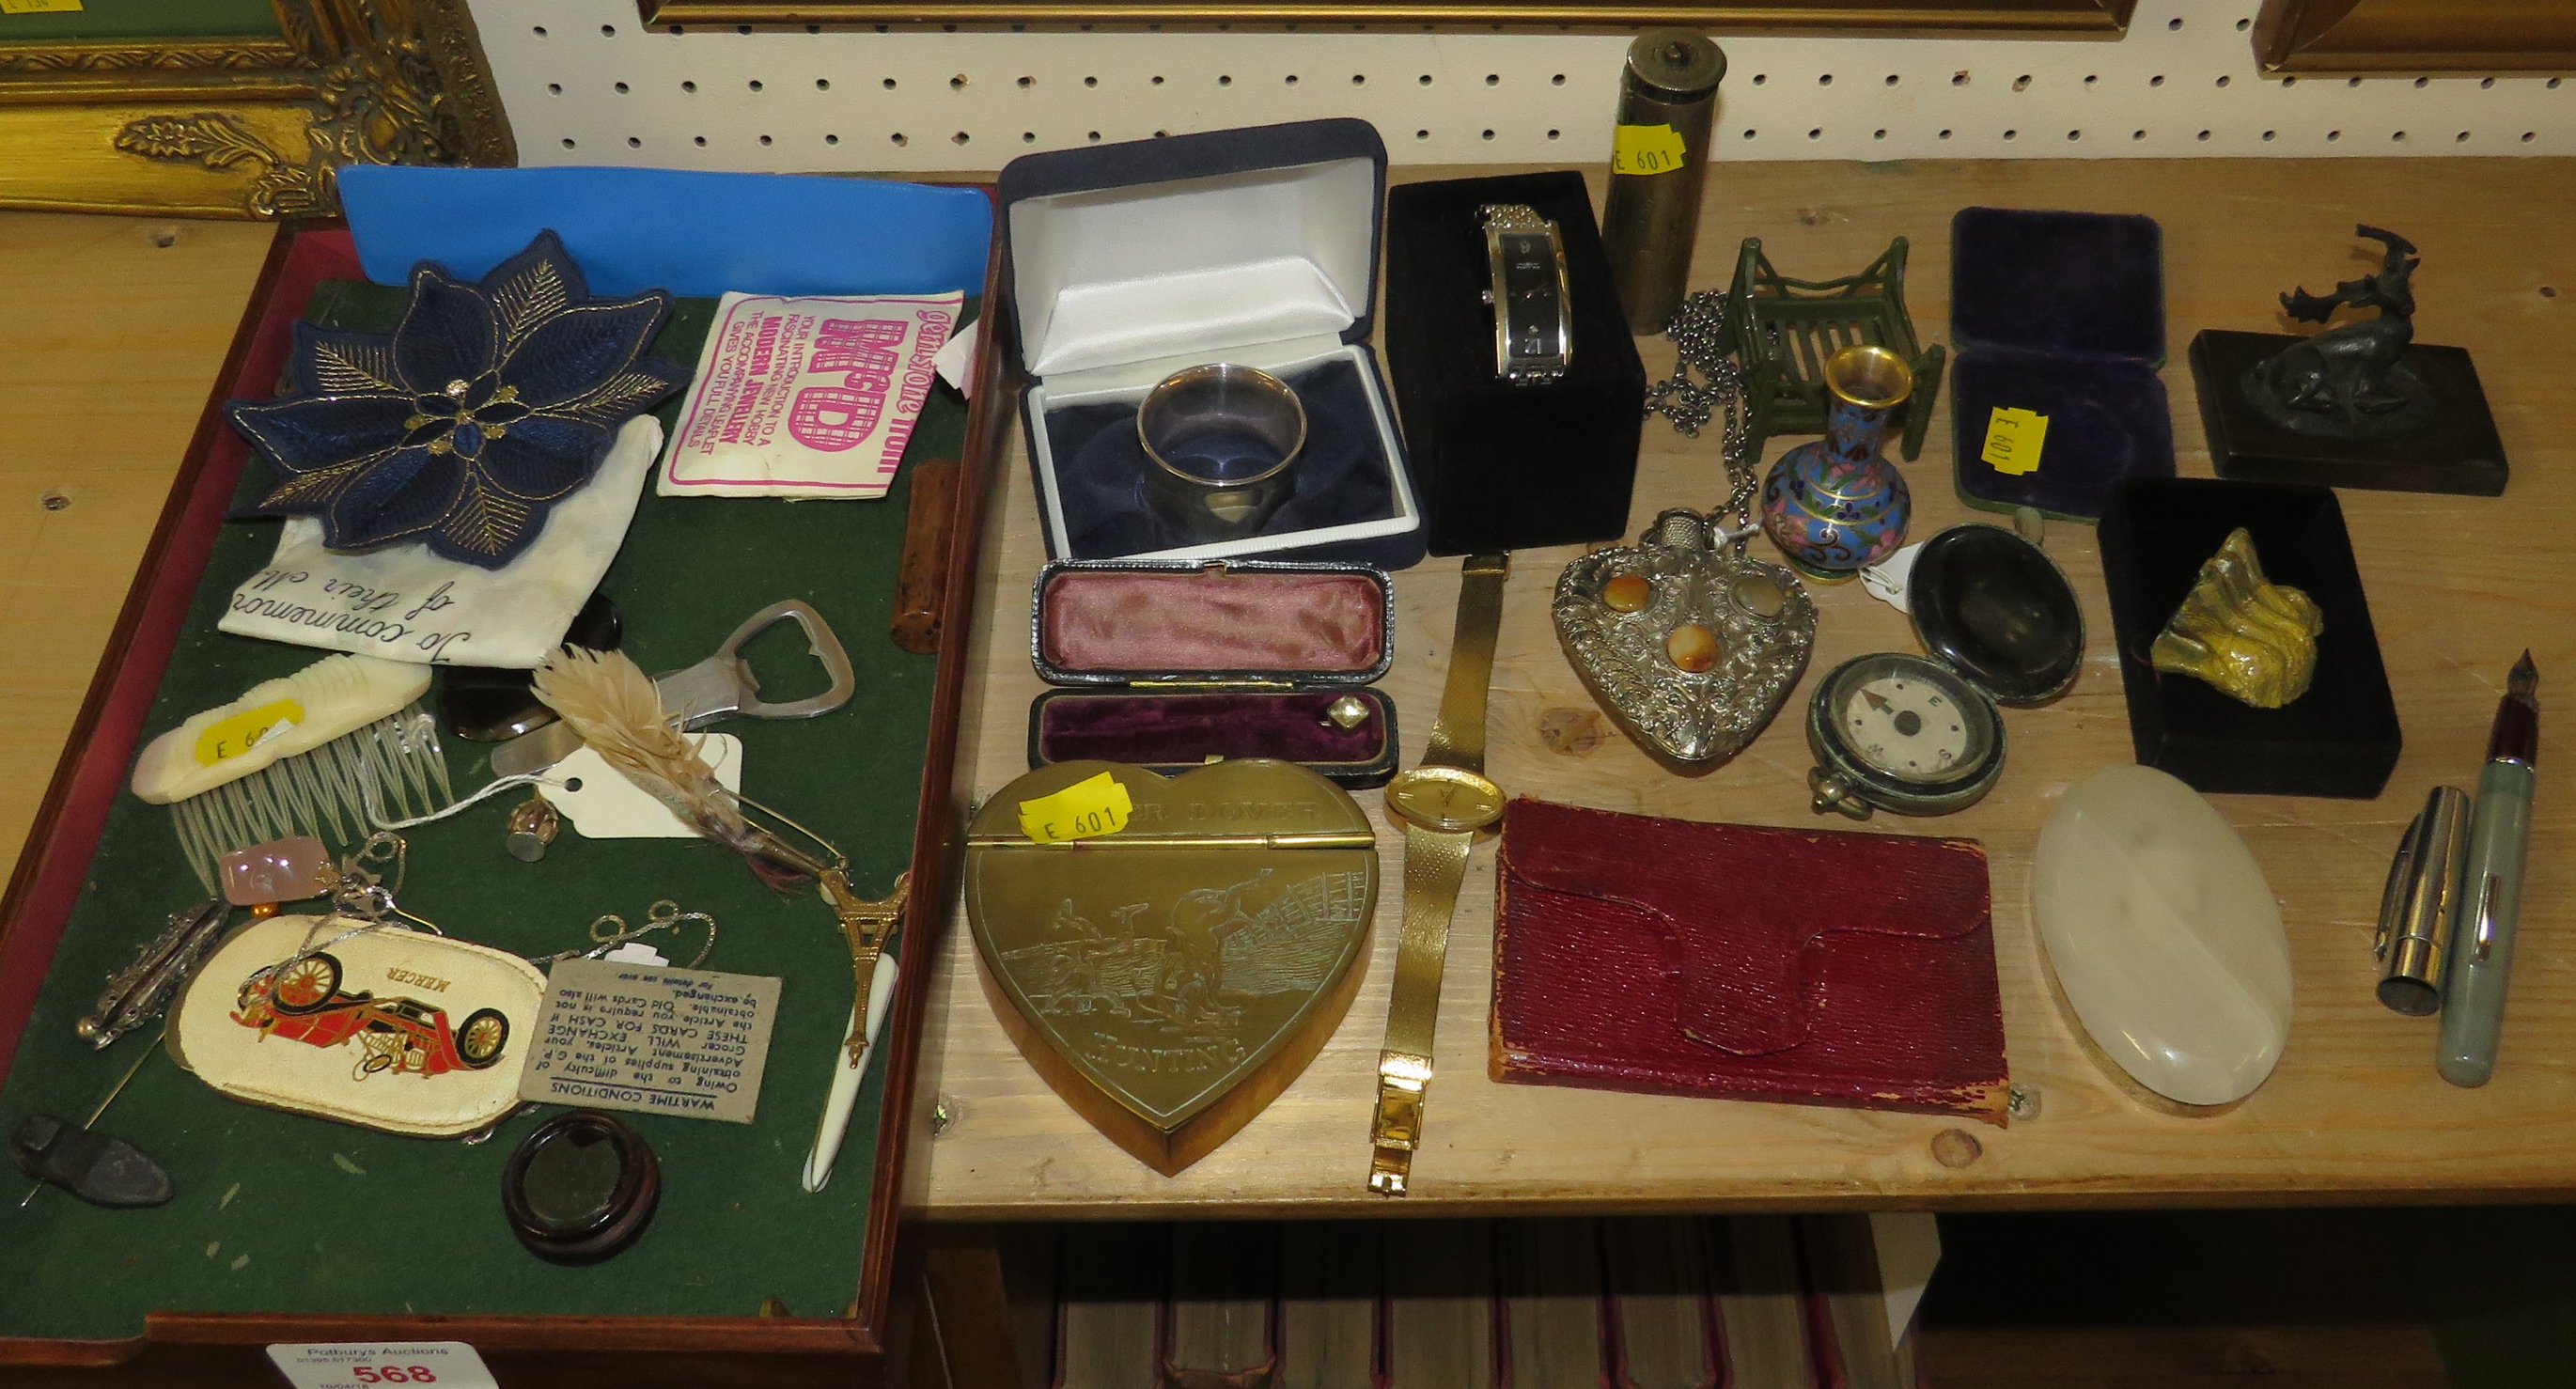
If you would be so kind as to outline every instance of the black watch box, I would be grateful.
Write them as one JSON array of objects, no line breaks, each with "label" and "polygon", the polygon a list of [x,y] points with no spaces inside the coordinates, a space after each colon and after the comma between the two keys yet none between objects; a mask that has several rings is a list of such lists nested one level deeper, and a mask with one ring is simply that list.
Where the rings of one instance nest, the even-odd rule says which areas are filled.
[{"label": "black watch box", "polygon": [[[1235,560],[1259,556],[1410,566],[1424,555],[1422,517],[1372,343],[1387,160],[1378,131],[1361,119],[1326,119],[1054,151],[1017,158],[1002,170],[998,186],[1011,306],[1010,360],[1025,383],[1021,403],[1046,551],[1057,559]],[[1136,429],[1137,407],[1154,384],[1187,367],[1224,362],[1274,373],[1298,393],[1308,430],[1289,475],[1292,492],[1252,535],[1213,540],[1191,535],[1159,514],[1145,487],[1150,463]]]},{"label": "black watch box", "polygon": [[1057,688],[1035,698],[1029,715],[1028,752],[1031,769],[1069,761],[1111,760],[1174,776],[1213,761],[1258,758],[1296,762],[1350,790],[1383,785],[1395,772],[1399,746],[1394,702],[1372,685],[1391,667],[1393,651],[1392,581],[1384,571],[1360,564],[1313,562],[1054,562],[1042,567],[1032,588],[1032,661],[1039,675]]},{"label": "black watch box", "polygon": [[[2131,480],[2114,488],[2097,530],[2137,762],[2163,770],[2205,793],[2271,794],[2367,799],[2380,795],[2402,751],[2402,733],[2354,553],[2335,491],[2315,485],[2172,478]],[[2276,710],[2247,706],[2197,678],[2155,670],[2149,648],[2190,592],[2202,566],[2239,526],[2248,530],[2267,580],[2303,590],[2317,605],[2323,622],[2312,685],[2303,695]]]},{"label": "black watch box", "polygon": [[[1387,216],[1387,347],[1409,455],[1433,554],[1452,555],[1625,539],[1644,417],[1645,370],[1620,307],[1584,178],[1575,171],[1412,183],[1391,190]],[[1557,223],[1565,255],[1571,324],[1571,357],[1561,380],[1513,385],[1498,376],[1492,311],[1483,299],[1490,280],[1480,207],[1489,204],[1524,204]]]}]

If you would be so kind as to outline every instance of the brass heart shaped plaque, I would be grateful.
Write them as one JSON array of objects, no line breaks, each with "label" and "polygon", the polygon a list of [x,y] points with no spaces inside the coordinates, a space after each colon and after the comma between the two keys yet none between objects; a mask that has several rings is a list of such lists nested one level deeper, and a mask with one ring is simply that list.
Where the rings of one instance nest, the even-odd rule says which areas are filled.
[{"label": "brass heart shaped plaque", "polygon": [[[1125,764],[1071,761],[1031,772],[990,797],[970,827],[964,897],[988,999],[1025,1058],[1071,1106],[1121,1147],[1167,1176],[1181,1171],[1232,1136],[1300,1074],[1344,1015],[1363,971],[1378,883],[1374,830],[1358,803],[1320,775],[1286,762],[1237,759],[1168,778]],[[1124,829],[1095,837],[1039,844],[1021,829],[1019,807],[1105,773],[1125,788],[1131,807]]]},{"label": "brass heart shaped plaque", "polygon": [[1712,534],[1709,518],[1686,509],[1663,512],[1636,545],[1599,550],[1577,558],[1559,575],[1551,611],[1570,662],[1607,711],[1652,755],[1687,769],[1701,768],[1738,752],[1769,723],[1803,671],[1813,642],[1816,608],[1792,570],[1744,555],[1741,544]]}]

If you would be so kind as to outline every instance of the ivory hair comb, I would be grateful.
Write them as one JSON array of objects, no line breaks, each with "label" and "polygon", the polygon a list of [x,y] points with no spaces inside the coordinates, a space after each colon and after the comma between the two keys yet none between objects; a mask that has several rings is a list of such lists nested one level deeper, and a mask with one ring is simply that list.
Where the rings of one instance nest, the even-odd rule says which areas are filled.
[{"label": "ivory hair comb", "polygon": [[289,676],[263,682],[225,705],[198,713],[152,741],[138,758],[131,789],[145,802],[171,805],[183,852],[210,895],[217,895],[217,860],[231,851],[300,833],[340,846],[363,840],[373,827],[370,809],[404,819],[452,804],[454,795],[433,720],[416,703],[431,682],[427,666],[335,654]]}]

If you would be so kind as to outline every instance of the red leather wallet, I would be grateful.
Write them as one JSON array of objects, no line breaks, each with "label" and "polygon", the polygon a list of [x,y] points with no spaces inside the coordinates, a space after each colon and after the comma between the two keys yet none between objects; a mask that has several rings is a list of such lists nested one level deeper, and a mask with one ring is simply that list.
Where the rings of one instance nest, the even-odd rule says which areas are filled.
[{"label": "red leather wallet", "polygon": [[1618,814],[1519,798],[1507,808],[1501,844],[1489,1063],[1494,1080],[1964,1115],[2003,1126],[2008,1079],[1993,942],[1986,856],[1977,841],[1822,830],[1774,829]]}]

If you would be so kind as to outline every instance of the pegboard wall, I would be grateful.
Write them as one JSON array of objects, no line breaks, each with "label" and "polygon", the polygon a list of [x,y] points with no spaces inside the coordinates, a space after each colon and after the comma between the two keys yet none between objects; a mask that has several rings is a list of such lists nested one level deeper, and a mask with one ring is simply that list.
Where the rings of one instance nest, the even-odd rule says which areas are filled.
[{"label": "pegboard wall", "polygon": [[[1321,32],[797,32],[643,29],[633,0],[471,0],[524,164],[619,164],[758,171],[991,171],[1022,152],[1299,119],[1356,115],[1376,123],[1399,164],[1606,162],[1625,36],[1372,30]],[[2123,40],[1719,38],[1730,59],[1714,138],[1721,159],[2462,155],[2576,153],[2576,86],[2551,77],[2263,78],[2248,35],[2256,0],[2142,0]]]}]

